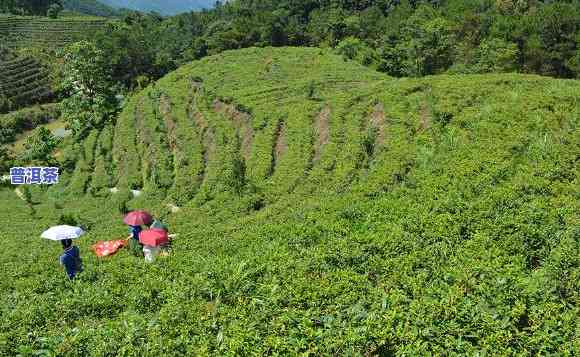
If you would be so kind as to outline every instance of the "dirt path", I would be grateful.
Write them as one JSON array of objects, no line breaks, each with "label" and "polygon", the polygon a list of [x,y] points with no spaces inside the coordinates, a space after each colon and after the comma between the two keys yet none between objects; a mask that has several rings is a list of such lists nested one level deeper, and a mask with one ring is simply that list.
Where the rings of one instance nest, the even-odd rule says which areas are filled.
[{"label": "dirt path", "polygon": [[148,175],[151,171],[151,167],[155,165],[153,163],[157,161],[155,157],[156,155],[155,151],[151,147],[152,137],[151,133],[149,129],[145,124],[144,114],[143,110],[143,106],[147,104],[143,96],[139,101],[138,105],[135,109],[135,120],[137,131],[137,135],[140,139],[143,145],[137,145],[138,148],[142,147],[143,152],[140,154],[142,155],[141,162],[143,182],[147,182],[149,179]]},{"label": "dirt path", "polygon": [[214,134],[202,112],[198,108],[196,104],[197,91],[189,105],[188,116],[194,123],[198,130],[202,148],[203,168],[198,181],[203,182],[205,179],[207,172],[208,163],[215,158],[216,146],[214,136]]},{"label": "dirt path", "polygon": [[321,156],[323,147],[328,143],[330,138],[329,123],[331,112],[330,106],[326,106],[319,114],[316,119],[315,127],[317,138],[315,145],[314,156],[313,161],[315,162],[319,160]]},{"label": "dirt path", "polygon": [[150,131],[144,124],[144,119],[143,106],[146,104],[143,96],[139,101],[138,105],[135,109],[135,118],[136,126],[138,131],[138,135],[143,143],[148,147],[151,142],[151,135]]},{"label": "dirt path", "polygon": [[420,121],[419,126],[416,132],[418,133],[422,132],[426,130],[430,127],[431,121],[431,119],[427,104],[424,103],[421,108],[420,117]]},{"label": "dirt path", "polygon": [[383,145],[385,141],[385,127],[386,121],[383,103],[379,103],[374,106],[373,111],[370,122],[371,126],[375,129],[377,134],[375,142],[375,146],[379,145]]},{"label": "dirt path", "polygon": [[275,138],[273,142],[272,155],[272,161],[269,176],[272,176],[276,169],[276,167],[281,158],[285,155],[288,150],[288,146],[286,138],[286,125],[284,121],[280,121],[277,126],[275,133]]},{"label": "dirt path", "polygon": [[230,118],[235,125],[237,133],[240,137],[242,142],[241,145],[241,154],[246,161],[249,159],[254,136],[254,131],[252,126],[250,114],[244,112],[239,110],[232,104],[225,103],[219,100],[215,100],[213,103],[213,111],[224,114]]},{"label": "dirt path", "polygon": [[170,100],[166,95],[161,95],[159,105],[160,114],[162,115],[167,131],[167,135],[170,148],[174,151],[177,145],[176,140],[176,132],[175,134],[176,127],[175,123],[172,117],[171,105]]}]

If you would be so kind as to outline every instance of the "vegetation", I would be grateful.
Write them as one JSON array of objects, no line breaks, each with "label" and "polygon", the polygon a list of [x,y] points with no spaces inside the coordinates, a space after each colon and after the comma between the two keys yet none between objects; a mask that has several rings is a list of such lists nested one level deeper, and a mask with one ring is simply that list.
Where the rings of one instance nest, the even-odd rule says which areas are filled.
[{"label": "vegetation", "polygon": [[30,47],[37,47],[45,49],[61,48],[66,45],[90,36],[94,32],[105,27],[107,19],[103,18],[83,16],[71,17],[63,17],[56,19],[45,17],[17,16],[6,16],[0,15],[0,42],[6,43],[10,48],[15,49]]},{"label": "vegetation", "polygon": [[[0,283],[0,354],[111,355],[301,355],[520,355],[576,355],[580,350],[578,339],[580,263],[578,177],[580,87],[577,81],[514,74],[441,76],[395,79],[343,58],[361,45],[352,39],[341,55],[315,48],[253,48],[226,52],[187,64],[129,99],[115,122],[90,130],[85,140],[64,147],[63,167],[73,160],[56,187],[30,189],[37,218],[31,219],[26,204],[7,189],[0,192],[0,225],[7,246],[1,260],[6,272]],[[124,251],[110,259],[98,260],[88,249],[96,241],[126,237],[121,212],[141,207],[163,217],[176,234],[173,255],[150,265]],[[61,246],[37,238],[43,230],[70,215],[89,232],[79,241],[86,269],[75,282],[67,281],[56,260]],[[498,52],[499,44],[487,43],[480,51]],[[131,199],[128,189],[145,189],[144,195]],[[167,204],[178,204],[182,211],[169,216]],[[104,187],[115,184],[120,192],[113,195]],[[429,52],[436,62],[443,60],[439,52]]]},{"label": "vegetation", "polygon": [[126,8],[146,12],[155,12],[167,15],[175,14],[181,12],[185,12],[193,10],[199,10],[211,7],[216,3],[212,0],[166,0],[162,1],[158,0],[102,0],[102,2],[116,8]]},{"label": "vegetation", "polygon": [[40,165],[49,166],[56,163],[53,157],[53,152],[58,144],[58,139],[47,129],[43,127],[38,127],[32,135],[28,137],[24,145],[24,152],[18,158],[20,162],[40,166]]},{"label": "vegetation", "polygon": [[0,0],[0,13],[4,12],[22,15],[38,15],[45,16],[49,10],[53,5],[61,6],[61,0],[36,0],[32,1],[28,0]]},{"label": "vegetation", "polygon": [[158,15],[131,14],[125,17],[123,26],[106,29],[105,33],[96,36],[97,45],[110,53],[114,79],[131,87],[137,87],[137,78],[144,76],[155,79],[194,59],[228,50],[256,46],[313,46],[337,48],[341,52],[348,48],[347,57],[394,76],[420,76],[446,73],[524,72],[566,78],[578,78],[580,74],[577,39],[580,33],[580,4],[578,0],[556,1],[523,0],[472,0],[420,1],[402,0],[354,1],[270,0],[264,1],[235,0],[219,3],[211,10],[163,18]]},{"label": "vegetation", "polygon": [[81,41],[71,45],[65,49],[63,59],[64,59],[63,70],[65,77],[62,84],[63,88],[67,95],[61,104],[63,118],[76,137],[82,139],[88,135],[88,131],[94,128],[99,129],[112,120],[116,112],[118,105],[107,68],[104,64],[105,54],[93,44],[85,41]]},{"label": "vegetation", "polygon": [[48,74],[38,61],[31,57],[19,57],[6,60],[0,59],[0,114],[19,109],[23,107],[48,101],[52,98],[52,92],[49,83]]},{"label": "vegetation", "polygon": [[63,5],[65,9],[73,12],[87,15],[107,17],[112,17],[119,16],[121,12],[97,0],[64,0]]},{"label": "vegetation", "polygon": [[31,130],[42,124],[45,124],[60,118],[60,111],[58,105],[54,104],[47,104],[45,105],[39,105],[13,112],[8,114],[0,115],[0,145],[9,143],[15,140],[16,136],[24,131]]}]

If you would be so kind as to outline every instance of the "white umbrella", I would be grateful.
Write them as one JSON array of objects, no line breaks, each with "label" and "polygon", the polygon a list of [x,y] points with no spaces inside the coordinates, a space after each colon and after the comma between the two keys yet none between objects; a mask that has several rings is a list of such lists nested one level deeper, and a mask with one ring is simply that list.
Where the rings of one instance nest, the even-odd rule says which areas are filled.
[{"label": "white umbrella", "polygon": [[49,229],[42,233],[41,237],[49,240],[58,241],[68,239],[74,239],[78,238],[85,233],[80,227],[76,227],[65,225],[56,226]]}]

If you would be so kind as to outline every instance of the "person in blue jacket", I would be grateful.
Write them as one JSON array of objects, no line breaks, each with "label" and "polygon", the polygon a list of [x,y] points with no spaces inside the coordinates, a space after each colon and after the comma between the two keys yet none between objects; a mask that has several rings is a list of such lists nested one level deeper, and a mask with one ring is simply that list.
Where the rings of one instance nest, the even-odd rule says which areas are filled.
[{"label": "person in blue jacket", "polygon": [[136,226],[131,225],[130,227],[129,225],[130,235],[129,248],[133,255],[138,256],[143,256],[142,245],[139,241],[139,235],[142,230],[142,226],[134,225]]},{"label": "person in blue jacket", "polygon": [[78,247],[72,245],[72,239],[61,240],[64,251],[60,258],[60,263],[64,266],[69,279],[74,279],[77,274],[83,270],[82,265],[82,261],[80,257],[80,251]]},{"label": "person in blue jacket", "polygon": [[129,228],[132,240],[133,239],[139,241],[139,233],[142,231],[142,227],[140,226],[134,225],[136,226],[129,226]]}]

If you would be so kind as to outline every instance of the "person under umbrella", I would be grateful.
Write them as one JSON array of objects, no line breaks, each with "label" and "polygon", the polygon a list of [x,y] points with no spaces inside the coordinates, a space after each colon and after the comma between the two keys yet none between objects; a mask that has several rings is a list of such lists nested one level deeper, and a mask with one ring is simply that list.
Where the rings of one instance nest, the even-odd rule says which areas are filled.
[{"label": "person under umbrella", "polygon": [[67,273],[69,279],[73,280],[77,274],[83,271],[82,262],[80,255],[80,249],[76,246],[73,245],[72,239],[67,239],[61,241],[64,251],[59,259],[60,263],[64,266]]},{"label": "person under umbrella", "polygon": [[169,238],[168,233],[166,230],[159,228],[154,228],[147,230],[140,233],[140,241],[143,245],[143,252],[146,262],[153,262],[156,256],[160,254],[162,247],[169,243]]},{"label": "person under umbrella", "polygon": [[77,275],[79,273],[83,271],[82,262],[80,255],[80,250],[77,246],[73,246],[73,242],[72,239],[76,239],[85,233],[80,227],[76,227],[64,225],[53,227],[43,233],[40,237],[55,241],[60,241],[63,247],[64,252],[59,258],[60,265],[63,265],[70,280],[73,280]]},{"label": "person under umbrella", "polygon": [[143,256],[141,243],[139,241],[139,236],[142,230],[141,225],[149,225],[153,221],[152,216],[148,212],[140,210],[136,210],[129,213],[124,217],[124,223],[129,225],[130,237],[129,244],[129,248],[133,255],[138,256]]}]

